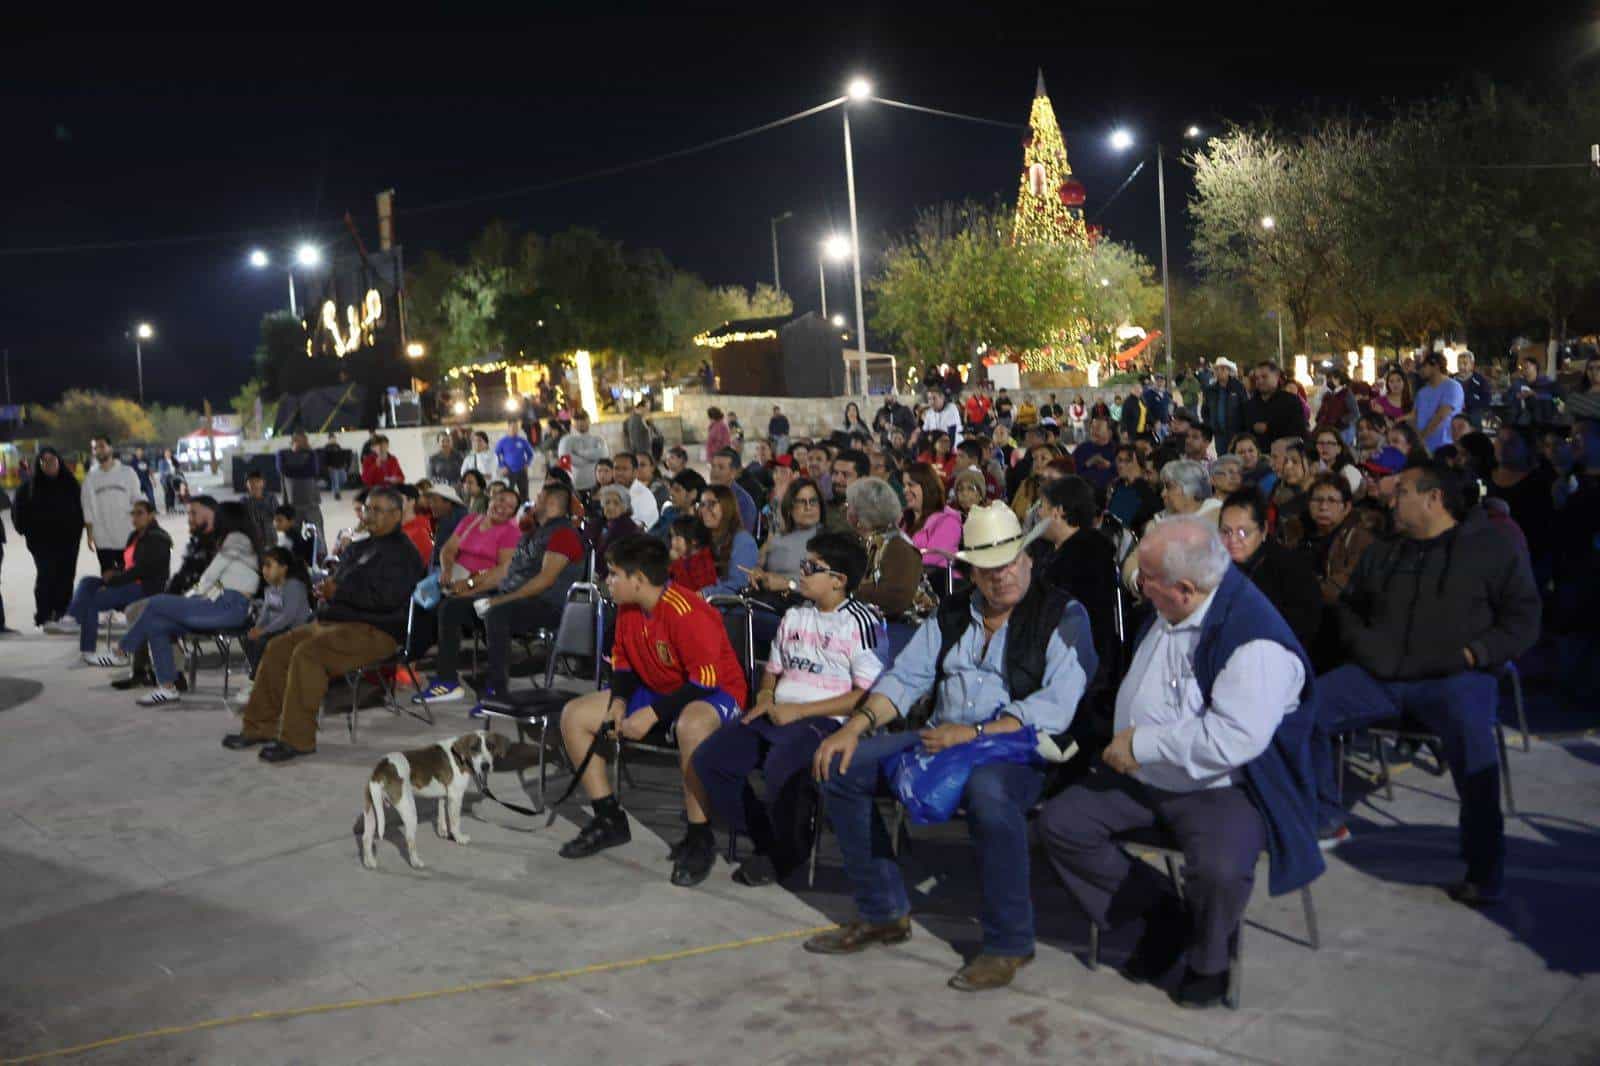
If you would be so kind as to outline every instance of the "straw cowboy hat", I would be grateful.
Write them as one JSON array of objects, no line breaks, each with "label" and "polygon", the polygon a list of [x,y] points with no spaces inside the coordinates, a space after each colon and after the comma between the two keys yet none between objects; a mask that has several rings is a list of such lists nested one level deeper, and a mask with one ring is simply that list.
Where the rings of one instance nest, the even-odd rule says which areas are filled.
[{"label": "straw cowboy hat", "polygon": [[973,507],[969,512],[964,524],[961,550],[954,555],[958,561],[981,568],[996,568],[1008,565],[1034,540],[1044,533],[1046,524],[1040,522],[1027,534],[1023,534],[1019,520],[1011,508],[999,501],[986,505]]},{"label": "straw cowboy hat", "polygon": [[428,494],[440,497],[458,506],[463,506],[464,502],[454,488],[444,482],[434,482],[428,490]]}]

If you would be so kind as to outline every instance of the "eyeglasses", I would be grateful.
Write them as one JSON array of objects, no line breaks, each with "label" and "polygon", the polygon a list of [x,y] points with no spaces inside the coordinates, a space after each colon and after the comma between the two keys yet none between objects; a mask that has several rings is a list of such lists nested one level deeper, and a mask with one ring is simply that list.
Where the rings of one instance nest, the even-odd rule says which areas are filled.
[{"label": "eyeglasses", "polygon": [[1219,528],[1219,532],[1222,538],[1243,541],[1260,532],[1258,528],[1250,527],[1241,527],[1235,528],[1224,525]]},{"label": "eyeglasses", "polygon": [[704,498],[696,501],[696,508],[705,509],[718,505],[718,501],[714,498]]},{"label": "eyeglasses", "polygon": [[798,507],[803,506],[814,507],[820,505],[820,497],[814,496],[796,496],[794,499],[794,506]]},{"label": "eyeglasses", "polygon": [[800,562],[798,569],[802,576],[809,577],[821,573],[837,574],[843,576],[841,572],[827,567],[808,558]]}]

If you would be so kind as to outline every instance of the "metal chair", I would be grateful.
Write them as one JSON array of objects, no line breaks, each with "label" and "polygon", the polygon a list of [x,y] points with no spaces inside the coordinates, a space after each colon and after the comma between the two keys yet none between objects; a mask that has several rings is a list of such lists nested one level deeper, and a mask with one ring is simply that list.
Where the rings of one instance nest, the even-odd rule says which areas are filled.
[{"label": "metal chair", "polygon": [[196,691],[200,657],[204,643],[210,641],[222,658],[224,680],[222,693],[224,701],[229,697],[231,688],[231,656],[233,645],[238,643],[242,657],[244,655],[243,642],[248,631],[248,626],[242,628],[212,631],[192,631],[179,636],[178,643],[185,655],[190,692]]},{"label": "metal chair", "polygon": [[[346,728],[352,745],[358,738],[359,693],[361,679],[369,673],[375,674],[384,699],[382,707],[396,717],[409,714],[431,725],[437,724],[425,697],[419,705],[420,711],[401,704],[398,698],[399,672],[402,668],[416,677],[416,662],[408,655],[417,607],[414,600],[408,600],[406,635],[395,652],[381,660],[346,672],[345,679],[350,691],[350,710]],[[395,672],[387,678],[385,672],[391,669]]]},{"label": "metal chair", "polygon": [[[1168,876],[1181,900],[1183,893],[1183,884],[1179,868],[1184,859],[1183,851],[1169,831],[1159,828],[1135,830],[1114,835],[1113,841],[1135,856],[1139,853],[1153,853],[1163,858]],[[1225,1001],[1230,1008],[1238,1009],[1241,1001],[1242,985],[1242,944],[1244,923],[1242,919],[1230,946],[1229,986]],[[1320,950],[1320,937],[1315,907],[1310,885],[1305,885],[1300,891],[1307,934],[1307,945],[1313,950]],[[1090,970],[1098,970],[1100,929],[1091,921],[1087,964]]]},{"label": "metal chair", "polygon": [[1531,735],[1527,720],[1523,690],[1518,667],[1514,661],[1508,660],[1496,673],[1501,680],[1509,680],[1513,696],[1513,701],[1517,716],[1518,728],[1522,735],[1522,750],[1526,753],[1531,752]]},{"label": "metal chair", "polygon": [[[560,625],[554,636],[543,630],[539,636],[549,640],[549,649],[543,691],[553,693],[554,666],[559,658],[569,655],[593,655],[595,662],[595,683],[599,684],[603,658],[602,653],[607,601],[592,584],[580,583],[570,589]],[[538,759],[538,786],[535,809],[539,814],[545,812],[548,774],[547,748],[550,727],[559,722],[561,708],[547,703],[536,709],[520,706],[512,698],[486,699],[479,705],[483,716],[491,724],[496,720],[509,722],[517,730],[518,743],[526,743],[531,733],[537,733]],[[527,794],[526,768],[517,770],[519,782]],[[558,756],[571,767],[563,749],[558,749]]]},{"label": "metal chair", "polygon": [[[1373,748],[1379,767],[1376,783],[1384,786],[1386,799],[1392,802],[1395,797],[1385,741],[1394,742],[1408,741],[1420,744],[1441,744],[1441,737],[1408,718],[1396,717],[1365,726],[1365,730],[1373,739]],[[1495,726],[1507,812],[1513,816],[1517,815],[1504,727],[1497,716]],[[1335,766],[1340,768],[1339,779],[1339,797],[1342,801],[1342,774],[1348,744],[1346,734],[1334,737],[1335,751]]]}]

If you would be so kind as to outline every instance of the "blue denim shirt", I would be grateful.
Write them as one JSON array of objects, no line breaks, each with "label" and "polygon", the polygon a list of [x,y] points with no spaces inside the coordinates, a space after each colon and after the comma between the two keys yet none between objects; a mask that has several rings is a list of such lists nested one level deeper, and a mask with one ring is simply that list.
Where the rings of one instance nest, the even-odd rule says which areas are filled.
[{"label": "blue denim shirt", "polygon": [[[972,594],[972,624],[950,651],[945,662],[945,679],[938,692],[931,724],[976,724],[1006,713],[1050,735],[1066,731],[1097,664],[1087,611],[1076,601],[1069,603],[1047,647],[1045,673],[1040,689],[1022,701],[1011,700],[1006,682],[1004,659],[1010,620],[983,647],[986,636],[981,613],[981,596]],[[891,666],[880,677],[871,691],[887,698],[902,715],[933,688],[936,676],[936,662],[941,641],[936,617],[922,624]]]}]

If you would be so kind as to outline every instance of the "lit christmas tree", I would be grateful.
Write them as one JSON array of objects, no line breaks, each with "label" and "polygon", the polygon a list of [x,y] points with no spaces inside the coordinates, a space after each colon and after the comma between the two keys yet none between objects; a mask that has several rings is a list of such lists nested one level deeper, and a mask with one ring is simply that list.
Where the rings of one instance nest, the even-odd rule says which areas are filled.
[{"label": "lit christmas tree", "polygon": [[[1013,228],[1013,239],[1020,244],[1044,243],[1092,245],[1092,237],[1081,215],[1086,191],[1073,177],[1062,135],[1040,70],[1030,113],[1030,136],[1024,143],[1025,154]],[[1054,371],[1067,364],[1081,364],[1086,360],[1080,339],[1089,328],[1086,319],[1065,323],[1053,343],[1044,348],[1019,353],[1023,369],[1032,372]]]}]

